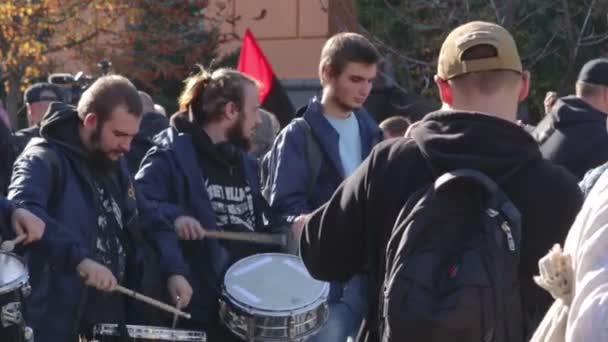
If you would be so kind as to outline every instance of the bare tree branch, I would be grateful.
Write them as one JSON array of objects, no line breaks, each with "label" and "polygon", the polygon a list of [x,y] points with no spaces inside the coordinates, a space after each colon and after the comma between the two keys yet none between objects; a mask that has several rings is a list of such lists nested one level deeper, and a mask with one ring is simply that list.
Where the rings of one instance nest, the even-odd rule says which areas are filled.
[{"label": "bare tree branch", "polygon": [[586,15],[582,26],[579,32],[579,35],[576,44],[574,48],[573,57],[572,55],[574,61],[578,55],[578,52],[582,42],[585,31],[592,13],[592,11],[595,6],[596,0],[592,0],[588,7]]},{"label": "bare tree branch", "polygon": [[493,10],[494,10],[497,22],[497,23],[502,24],[504,18],[501,18],[499,11],[494,0],[489,0],[489,3]]},{"label": "bare tree branch", "polygon": [[582,43],[581,41],[580,46],[591,46],[599,44],[607,40],[608,40],[608,34],[607,34],[603,36],[595,36],[592,38],[586,38]]}]

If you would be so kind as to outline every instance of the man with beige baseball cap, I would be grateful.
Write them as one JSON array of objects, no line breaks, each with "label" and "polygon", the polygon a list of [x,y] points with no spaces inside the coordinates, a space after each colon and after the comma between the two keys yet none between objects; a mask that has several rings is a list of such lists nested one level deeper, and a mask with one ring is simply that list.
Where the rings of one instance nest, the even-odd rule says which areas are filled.
[{"label": "man with beige baseball cap", "polygon": [[[369,272],[371,280],[370,308],[358,341],[523,341],[549,306],[551,298],[532,282],[538,259],[555,243],[563,240],[582,203],[582,197],[574,176],[542,159],[538,146],[529,134],[515,123],[518,103],[527,97],[530,76],[522,67],[516,45],[511,35],[499,25],[476,21],[459,26],[448,35],[441,49],[435,79],[443,106],[442,110],[428,114],[403,138],[389,140],[378,145],[352,176],[345,180],[328,202],[310,215],[301,239],[301,256],[311,275],[319,279],[329,281],[347,279],[360,272]],[[475,284],[470,297],[459,297],[449,306],[425,305],[420,292],[411,292],[411,285],[419,286],[420,274],[429,274],[428,269],[439,270],[439,249],[432,250],[425,265],[407,253],[403,257],[406,262],[392,265],[391,272],[386,271],[387,255],[394,255],[395,250],[387,248],[388,239],[398,230],[393,231],[400,212],[407,216],[412,213],[405,205],[409,200],[416,203],[422,193],[440,176],[457,169],[472,169],[483,173],[495,181],[521,214],[521,240],[511,246],[519,257],[519,262],[510,262],[515,280],[500,282],[486,283],[480,278],[467,278],[474,274],[482,274],[484,269],[461,260],[460,265],[434,274],[426,292],[453,295],[450,291]],[[438,288],[443,271],[461,283],[450,290]],[[485,285],[497,290],[491,300],[478,293]],[[440,221],[453,222],[455,218],[443,211],[432,213]],[[491,314],[485,315],[481,307],[490,303],[509,303],[499,308],[492,305]],[[408,235],[403,234],[400,241],[412,249],[421,240],[407,240]],[[467,204],[454,200],[454,208],[464,208]],[[502,244],[494,246],[487,239],[489,248],[505,248]],[[433,233],[433,238],[445,239],[442,235]],[[493,274],[501,274],[498,267]]]}]

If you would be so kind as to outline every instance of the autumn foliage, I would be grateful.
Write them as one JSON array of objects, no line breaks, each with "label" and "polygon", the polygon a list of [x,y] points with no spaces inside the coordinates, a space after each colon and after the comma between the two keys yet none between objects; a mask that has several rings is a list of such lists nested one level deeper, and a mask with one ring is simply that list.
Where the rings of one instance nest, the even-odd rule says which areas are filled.
[{"label": "autumn foliage", "polygon": [[4,82],[9,112],[15,117],[21,91],[28,82],[50,72],[60,72],[73,69],[74,65],[65,64],[75,62],[87,72],[95,74],[97,60],[110,59],[116,71],[129,77],[140,85],[152,90],[163,86],[164,81],[182,79],[188,72],[193,64],[208,62],[222,39],[216,28],[221,24],[217,18],[224,18],[223,11],[225,6],[210,6],[208,0],[168,1],[147,0],[10,0],[0,2],[0,81]]}]

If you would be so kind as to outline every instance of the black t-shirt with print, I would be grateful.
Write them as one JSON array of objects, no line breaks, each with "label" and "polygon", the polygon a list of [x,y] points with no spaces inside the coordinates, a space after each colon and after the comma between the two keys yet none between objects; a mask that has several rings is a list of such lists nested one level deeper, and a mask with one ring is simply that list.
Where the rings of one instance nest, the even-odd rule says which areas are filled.
[{"label": "black t-shirt with print", "polygon": [[[220,230],[242,232],[248,232],[255,231],[255,217],[252,191],[245,174],[241,156],[232,145],[221,143],[213,146],[214,158],[202,158],[201,165],[206,177],[204,182],[216,219],[216,224]],[[233,262],[249,255],[259,252],[258,246],[247,243],[228,241],[223,241],[224,246],[231,252],[231,258]]]},{"label": "black t-shirt with print", "polygon": [[[99,178],[93,182],[94,194],[97,198],[91,202],[96,204],[98,213],[94,255],[95,260],[108,268],[116,278],[119,284],[125,279],[127,257],[125,246],[123,239],[124,235],[122,215],[122,211],[111,190],[110,179]],[[108,293],[89,288],[87,297],[86,308],[81,321],[81,330],[89,330],[92,325],[99,323],[123,323],[125,319],[125,299],[118,293]]]}]

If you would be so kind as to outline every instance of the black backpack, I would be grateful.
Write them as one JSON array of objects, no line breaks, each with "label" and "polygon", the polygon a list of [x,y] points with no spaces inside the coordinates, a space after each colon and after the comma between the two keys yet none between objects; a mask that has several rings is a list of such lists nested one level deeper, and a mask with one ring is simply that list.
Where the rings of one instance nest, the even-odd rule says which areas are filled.
[{"label": "black backpack", "polygon": [[395,223],[386,251],[386,271],[380,301],[380,316],[382,341],[414,341],[437,342],[443,341],[514,342],[523,341],[523,324],[518,272],[521,232],[519,211],[493,180],[479,171],[463,169],[447,173],[437,179],[433,185],[424,188],[412,195],[401,211]]}]

